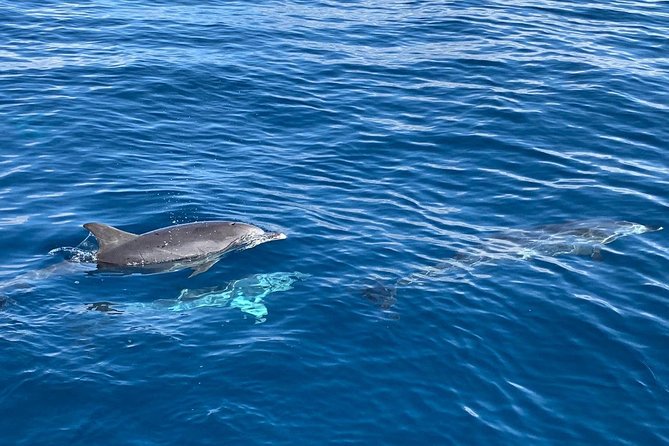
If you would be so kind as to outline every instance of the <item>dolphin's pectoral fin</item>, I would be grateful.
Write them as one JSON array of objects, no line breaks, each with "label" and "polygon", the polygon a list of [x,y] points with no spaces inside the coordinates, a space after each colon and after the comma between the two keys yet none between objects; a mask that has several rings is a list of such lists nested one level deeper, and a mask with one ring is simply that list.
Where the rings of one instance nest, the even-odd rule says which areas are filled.
[{"label": "dolphin's pectoral fin", "polygon": [[125,243],[138,237],[138,235],[126,232],[107,225],[96,223],[88,223],[83,225],[83,227],[93,233],[98,242],[99,248],[99,254],[105,251]]},{"label": "dolphin's pectoral fin", "polygon": [[603,239],[600,243],[603,245],[608,244],[620,238],[620,234],[613,234]]},{"label": "dolphin's pectoral fin", "polygon": [[198,275],[207,271],[216,263],[217,263],[219,259],[215,259],[215,260],[208,261],[199,265],[198,266],[193,268],[193,273],[188,277],[190,278],[194,277]]},{"label": "dolphin's pectoral fin", "polygon": [[593,260],[598,261],[602,261],[603,259],[602,255],[601,248],[597,247],[594,247],[592,252],[591,257]]}]

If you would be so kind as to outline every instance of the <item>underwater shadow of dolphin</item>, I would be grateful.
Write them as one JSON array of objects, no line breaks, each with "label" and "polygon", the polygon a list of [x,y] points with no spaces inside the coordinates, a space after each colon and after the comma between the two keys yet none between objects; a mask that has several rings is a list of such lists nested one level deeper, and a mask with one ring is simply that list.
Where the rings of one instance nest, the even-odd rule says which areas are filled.
[{"label": "underwater shadow of dolphin", "polygon": [[310,275],[297,272],[275,272],[273,273],[255,274],[244,278],[232,281],[223,286],[198,289],[183,289],[175,299],[160,299],[150,302],[113,303],[109,302],[95,302],[87,305],[87,309],[106,313],[113,315],[151,311],[168,312],[185,312],[201,308],[222,307],[237,308],[243,313],[254,317],[257,322],[264,322],[268,314],[264,299],[272,294],[291,290],[298,281],[305,280]]},{"label": "underwater shadow of dolphin", "polygon": [[398,287],[408,285],[438,274],[469,269],[481,264],[502,260],[526,260],[543,256],[577,255],[590,257],[595,260],[602,260],[601,247],[611,243],[621,237],[659,231],[664,229],[660,226],[652,226],[624,221],[586,221],[583,222],[547,225],[533,229],[513,229],[501,234],[496,234],[480,239],[485,248],[473,254],[464,253],[458,254],[449,260],[427,270],[419,271],[398,279],[392,284],[386,284],[378,280],[372,285],[365,287],[362,291],[362,296],[377,306],[385,310],[396,304]]}]

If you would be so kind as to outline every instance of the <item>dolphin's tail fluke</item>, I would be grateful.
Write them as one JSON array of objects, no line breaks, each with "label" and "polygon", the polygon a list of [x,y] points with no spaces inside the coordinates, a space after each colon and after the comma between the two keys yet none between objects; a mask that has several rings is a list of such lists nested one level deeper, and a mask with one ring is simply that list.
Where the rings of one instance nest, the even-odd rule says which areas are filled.
[{"label": "dolphin's tail fluke", "polygon": [[363,297],[382,309],[388,309],[396,303],[397,284],[387,285],[379,281],[376,281],[373,285],[363,288],[362,293]]},{"label": "dolphin's tail fluke", "polygon": [[12,300],[8,297],[4,295],[0,294],[0,311],[1,311],[7,306],[12,303]]}]

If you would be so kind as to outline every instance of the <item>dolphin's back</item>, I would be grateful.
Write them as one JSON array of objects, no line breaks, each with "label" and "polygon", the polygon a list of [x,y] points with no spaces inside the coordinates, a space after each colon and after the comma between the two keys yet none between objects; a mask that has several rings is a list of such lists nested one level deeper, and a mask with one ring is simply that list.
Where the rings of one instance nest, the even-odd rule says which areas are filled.
[{"label": "dolphin's back", "polygon": [[99,263],[130,266],[155,264],[202,258],[219,255],[235,248],[238,241],[248,235],[253,235],[263,231],[254,226],[235,222],[200,222],[173,226],[156,230],[139,235],[131,234],[106,225],[92,223],[83,225],[94,234],[100,245],[97,257]]}]

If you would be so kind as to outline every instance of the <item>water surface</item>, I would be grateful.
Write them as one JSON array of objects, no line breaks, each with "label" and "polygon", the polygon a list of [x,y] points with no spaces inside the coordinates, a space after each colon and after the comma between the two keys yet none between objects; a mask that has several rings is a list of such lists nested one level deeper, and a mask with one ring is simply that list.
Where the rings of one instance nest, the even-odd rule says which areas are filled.
[{"label": "water surface", "polygon": [[[569,1],[205,2],[63,2],[5,2],[0,28],[0,291],[0,429],[6,444],[273,444],[669,444],[669,302],[667,230],[622,238],[602,248],[602,260],[566,255],[484,265],[456,275],[442,274],[398,288],[394,306],[382,309],[360,291],[370,283],[391,283],[471,250],[487,234],[567,222],[621,220],[669,226],[669,129],[669,5],[662,1],[573,2]],[[63,262],[63,247],[76,247],[88,234],[80,225],[94,220],[139,233],[174,224],[212,219],[237,220],[288,233],[288,239],[229,256],[206,273],[188,280],[189,271],[163,275],[114,276],[87,274],[93,265]],[[172,306],[186,290],[201,290],[195,299],[218,296],[213,305]],[[231,304],[241,288],[247,307]],[[282,278],[278,293],[265,278]]]}]

